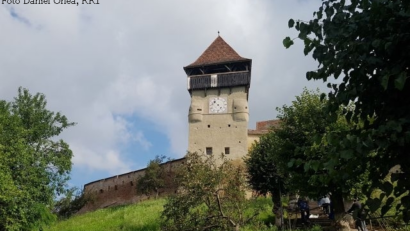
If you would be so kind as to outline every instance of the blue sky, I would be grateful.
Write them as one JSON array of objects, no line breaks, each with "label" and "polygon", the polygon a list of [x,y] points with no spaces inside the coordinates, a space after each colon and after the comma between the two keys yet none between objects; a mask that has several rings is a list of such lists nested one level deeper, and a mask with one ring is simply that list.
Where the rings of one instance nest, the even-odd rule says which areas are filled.
[{"label": "blue sky", "polygon": [[318,88],[328,91],[322,82],[308,82],[305,78],[306,71],[316,69],[317,65],[311,57],[304,57],[301,41],[288,50],[281,45],[285,36],[297,37],[295,31],[287,28],[289,18],[308,20],[320,5],[320,0],[299,0],[208,0],[140,1],[118,0],[114,1],[100,0],[98,5],[58,5],[52,3],[48,5],[0,4],[0,99],[12,100],[20,86],[27,88],[33,93],[40,92],[46,95],[49,109],[61,112],[78,125],[65,131],[60,137],[68,142],[74,153],[72,177],[69,185],[80,187],[89,182],[142,168],[157,155],[165,155],[172,158],[180,158],[185,154],[188,138],[187,116],[190,100],[186,87],[186,76],[182,68],[195,61],[217,36],[217,31],[243,57],[253,59],[252,79],[249,97],[250,115],[249,127],[254,129],[256,121],[276,118],[276,108],[291,103],[295,96],[300,94],[305,86],[310,89]]}]

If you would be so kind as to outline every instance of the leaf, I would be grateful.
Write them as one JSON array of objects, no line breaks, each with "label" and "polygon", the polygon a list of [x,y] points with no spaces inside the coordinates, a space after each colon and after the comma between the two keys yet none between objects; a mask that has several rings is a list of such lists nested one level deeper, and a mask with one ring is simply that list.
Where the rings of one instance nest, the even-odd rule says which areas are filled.
[{"label": "leaf", "polygon": [[405,223],[409,223],[410,221],[410,212],[405,210],[404,212],[403,210],[403,220]]},{"label": "leaf", "polygon": [[391,50],[392,44],[391,42],[386,42],[388,43],[385,43],[384,49],[389,52],[390,48]]},{"label": "leaf", "polygon": [[326,98],[326,94],[325,93],[321,93],[320,97],[320,101],[322,101]]},{"label": "leaf", "polygon": [[410,196],[408,195],[403,197],[402,196],[401,201],[402,205],[406,206],[404,207],[409,207],[410,203]]},{"label": "leaf", "polygon": [[391,208],[391,205],[384,205],[381,210],[381,214],[382,218]]},{"label": "leaf", "polygon": [[372,212],[372,213],[379,209],[381,205],[382,201],[378,198],[374,198],[374,199],[371,198],[366,201],[366,204],[369,208],[370,212]]},{"label": "leaf", "polygon": [[387,181],[383,183],[381,189],[387,194],[385,195],[389,195],[391,194],[393,190],[393,185],[389,182]]},{"label": "leaf", "polygon": [[306,73],[306,76],[307,80],[311,80],[312,78],[315,79],[317,75],[317,73],[313,71],[310,71]]},{"label": "leaf", "polygon": [[288,48],[294,44],[293,40],[290,39],[290,37],[286,37],[283,41],[283,45],[287,48]]},{"label": "leaf", "polygon": [[374,40],[373,39],[372,45],[374,48],[378,48],[380,45],[381,41],[378,39]]},{"label": "leaf", "polygon": [[393,197],[389,197],[385,205],[382,207],[381,212],[381,216],[384,216],[392,207],[393,201],[394,203],[394,199]]},{"label": "leaf", "polygon": [[384,90],[386,90],[388,86],[389,77],[391,76],[388,75],[386,75],[382,77],[381,85],[383,86]]},{"label": "leaf", "polygon": [[294,26],[295,22],[293,19],[290,19],[288,22],[288,27],[291,28]]},{"label": "leaf", "polygon": [[287,165],[289,168],[293,167],[294,163],[294,159],[293,159],[287,163]]},{"label": "leaf", "polygon": [[353,151],[349,150],[344,150],[346,151],[342,151],[341,154],[341,158],[348,160],[351,159],[354,155],[353,156]]},{"label": "leaf", "polygon": [[398,90],[402,90],[404,87],[406,80],[408,77],[407,78],[407,74],[404,70],[403,72],[401,72],[395,80],[395,86]]}]

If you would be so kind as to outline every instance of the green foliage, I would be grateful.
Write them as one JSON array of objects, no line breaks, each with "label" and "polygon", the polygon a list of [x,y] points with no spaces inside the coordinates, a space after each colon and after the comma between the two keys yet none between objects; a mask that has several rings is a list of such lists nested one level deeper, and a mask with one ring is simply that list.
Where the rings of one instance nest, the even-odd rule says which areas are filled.
[{"label": "green foliage", "polygon": [[275,157],[273,154],[278,146],[280,141],[274,132],[268,134],[261,137],[260,138],[259,142],[254,143],[251,148],[249,154],[245,160],[248,176],[248,182],[254,191],[258,192],[263,195],[267,195],[269,192],[272,197],[274,205],[273,209],[276,219],[275,225],[280,227],[284,224],[281,224],[283,219],[281,219],[283,213],[282,210],[282,202],[281,197],[287,193],[286,180],[289,176],[288,172],[279,171]]},{"label": "green foliage", "polygon": [[182,164],[176,172],[175,180],[178,186],[178,193],[169,197],[163,211],[162,216],[163,221],[162,226],[162,230],[219,230],[238,229],[249,222],[258,214],[259,208],[250,208],[250,202],[246,198],[246,191],[247,187],[244,168],[240,165],[236,167],[221,156],[221,164],[216,164],[212,155],[208,156],[200,155],[196,153],[188,153],[186,156],[186,163]]},{"label": "green foliage", "polygon": [[[343,198],[351,193],[351,190],[366,182],[367,173],[365,168],[358,168],[350,169],[349,161],[351,157],[351,153],[334,153],[334,144],[339,141],[331,139],[333,134],[349,131],[351,125],[339,114],[336,121],[332,120],[325,111],[327,100],[318,92],[309,91],[305,89],[301,95],[296,97],[290,106],[284,106],[278,109],[278,117],[281,121],[280,126],[274,129],[267,135],[261,138],[260,143],[255,145],[251,153],[251,157],[247,163],[253,163],[254,166],[250,165],[250,174],[258,177],[251,177],[252,185],[268,190],[275,190],[274,187],[280,182],[286,183],[286,190],[290,192],[313,198],[331,192],[335,212],[339,214],[344,213]],[[273,195],[278,194],[277,188]],[[280,205],[280,200],[274,204]],[[337,162],[333,157],[338,156]]]},{"label": "green foliage", "polygon": [[[311,53],[313,58],[319,62],[318,70],[307,72],[307,79],[311,79],[327,81],[329,77],[342,78],[342,82],[338,84],[327,84],[333,90],[329,94],[329,105],[327,109],[331,115],[337,114],[340,105],[348,106],[352,101],[354,105],[352,113],[348,114],[347,119],[358,124],[347,133],[327,135],[338,142],[337,153],[345,152],[350,162],[361,166],[365,163],[372,163],[364,167],[368,168],[371,185],[363,188],[369,198],[373,190],[382,187],[384,177],[388,175],[392,168],[400,165],[400,169],[392,174],[392,180],[396,185],[393,190],[386,188],[385,196],[393,198],[408,193],[410,186],[410,159],[408,155],[410,148],[410,84],[408,80],[409,75],[410,59],[410,2],[403,0],[392,1],[386,0],[373,1],[365,0],[346,1],[342,0],[324,0],[319,10],[313,13],[313,19],[308,22],[296,21],[295,28],[299,33],[299,38],[304,41],[305,47],[304,51],[305,55]],[[397,210],[406,222],[410,222],[410,200],[403,197],[402,202]],[[284,43],[290,39],[285,37]],[[337,155],[332,160],[337,161]]]},{"label": "green foliage", "polygon": [[132,205],[109,208],[99,210],[80,215],[75,215],[68,219],[60,221],[56,224],[52,225],[45,229],[47,231],[80,231],[87,230],[110,231],[132,231],[136,230],[141,231],[151,231],[160,230],[160,217],[165,201],[163,198],[158,200],[151,200]]},{"label": "green foliage", "polygon": [[58,218],[61,219],[67,219],[76,213],[87,203],[92,201],[92,199],[81,190],[75,187],[71,188],[67,192],[64,197],[55,202],[54,209],[54,213],[57,214]]},{"label": "green foliage", "polygon": [[[66,220],[62,220],[44,229],[48,231],[79,231],[86,230],[113,231],[117,230],[128,231],[126,230],[132,231],[136,230],[141,231],[149,231],[162,230],[160,227],[160,216],[166,202],[165,198],[156,200],[150,200],[135,204],[104,209],[79,215],[75,215]],[[250,214],[255,209],[262,207],[262,210],[260,214],[253,223],[245,226],[242,230],[259,230],[263,231],[274,230],[276,231],[277,229],[267,227],[264,224],[268,218],[270,212],[271,202],[270,198],[258,198],[260,199],[250,201],[250,209],[244,212]]]},{"label": "green foliage", "polygon": [[136,190],[137,188],[137,193],[142,194],[144,194],[148,196],[153,192],[155,192],[155,197],[156,199],[158,195],[160,190],[166,186],[165,183],[166,176],[167,172],[161,166],[161,164],[165,162],[164,161],[166,157],[164,156],[156,156],[155,159],[151,160],[150,161],[145,171],[145,174],[138,179],[137,181]]},{"label": "green foliage", "polygon": [[271,153],[278,145],[279,140],[275,133],[269,133],[269,134],[262,136],[259,141],[253,144],[247,157],[244,161],[245,161],[249,178],[248,183],[251,185],[252,189],[258,192],[263,195],[265,195],[269,193],[273,194],[277,194],[281,193],[286,194],[285,181],[288,176],[287,173],[280,172],[277,165],[274,157]]},{"label": "green foliage", "polygon": [[67,118],[59,113],[55,113],[47,110],[45,96],[38,93],[33,96],[25,89],[19,88],[18,95],[13,102],[0,101],[0,218],[0,230],[27,230],[38,227],[54,219],[50,211],[55,193],[60,194],[64,192],[65,183],[68,179],[71,168],[71,162],[72,152],[64,141],[54,139],[64,130],[74,124],[67,122]]},{"label": "green foliage", "polygon": [[331,150],[334,141],[322,138],[324,134],[338,132],[348,129],[348,124],[341,120],[334,122],[327,116],[324,110],[327,103],[326,99],[321,99],[321,95],[318,91],[314,92],[305,89],[301,95],[296,97],[291,106],[285,106],[277,109],[279,113],[278,117],[282,122],[280,127],[274,130],[271,136],[276,140],[275,145],[269,152],[273,155],[280,170],[284,174],[292,176],[288,178],[289,182],[289,187],[295,192],[314,198],[329,192],[347,194],[359,179],[346,178],[341,172],[344,172],[344,168],[348,160],[341,158],[336,162],[331,157],[336,154]]}]

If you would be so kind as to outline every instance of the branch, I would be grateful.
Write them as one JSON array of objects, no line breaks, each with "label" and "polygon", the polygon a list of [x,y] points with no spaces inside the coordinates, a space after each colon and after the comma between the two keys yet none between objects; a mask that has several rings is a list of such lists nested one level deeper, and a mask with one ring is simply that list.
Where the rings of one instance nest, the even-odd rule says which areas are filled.
[{"label": "branch", "polygon": [[223,214],[225,213],[223,213],[221,204],[220,199],[218,192],[219,191],[222,189],[218,189],[215,194],[217,199],[219,209],[220,213],[222,216],[222,218],[226,219],[235,227],[236,225],[234,221],[228,217]]},{"label": "branch", "polygon": [[246,220],[244,224],[247,224],[249,222],[254,218],[259,215],[259,212],[256,212],[255,214]]},{"label": "branch", "polygon": [[207,226],[203,228],[202,229],[202,230],[206,230],[214,227],[222,227],[219,225],[210,225],[208,226]]}]

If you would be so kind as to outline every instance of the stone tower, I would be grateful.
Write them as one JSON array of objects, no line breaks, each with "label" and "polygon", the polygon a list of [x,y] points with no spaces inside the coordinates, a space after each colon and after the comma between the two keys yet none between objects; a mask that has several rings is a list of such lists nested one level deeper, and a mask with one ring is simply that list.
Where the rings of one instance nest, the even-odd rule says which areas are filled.
[{"label": "stone tower", "polygon": [[242,57],[219,36],[218,36],[196,61],[184,68],[187,75],[188,90],[191,97],[191,103],[188,116],[189,124],[189,142],[188,151],[212,154],[218,157],[222,153],[226,158],[233,159],[241,158],[247,154],[247,138],[249,113],[248,102],[248,96],[251,79],[251,68],[252,60]]}]

